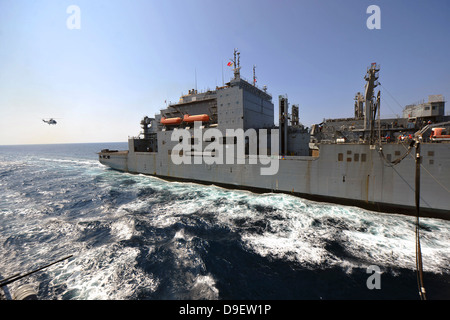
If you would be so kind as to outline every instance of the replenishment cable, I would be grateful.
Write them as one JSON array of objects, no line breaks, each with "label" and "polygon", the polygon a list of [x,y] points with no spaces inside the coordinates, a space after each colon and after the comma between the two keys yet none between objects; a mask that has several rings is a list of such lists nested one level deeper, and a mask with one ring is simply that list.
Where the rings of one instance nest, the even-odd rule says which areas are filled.
[{"label": "replenishment cable", "polygon": [[416,140],[416,155],[415,162],[416,160],[415,183],[415,193],[416,215],[416,226],[415,230],[416,240],[416,262],[417,282],[419,291],[419,295],[422,300],[426,300],[426,294],[425,287],[423,279],[423,269],[421,249],[420,242],[420,164],[420,142]]}]

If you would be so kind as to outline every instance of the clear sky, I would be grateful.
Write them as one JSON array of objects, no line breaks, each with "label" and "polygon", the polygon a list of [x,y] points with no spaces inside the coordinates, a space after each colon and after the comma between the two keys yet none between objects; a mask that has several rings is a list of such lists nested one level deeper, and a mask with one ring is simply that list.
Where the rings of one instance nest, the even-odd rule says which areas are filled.
[{"label": "clear sky", "polygon": [[[256,64],[257,86],[267,85],[278,111],[278,95],[287,94],[290,103],[300,105],[300,121],[307,126],[327,118],[353,116],[353,99],[356,92],[364,90],[364,74],[372,62],[380,63],[381,101],[382,116],[401,114],[403,106],[428,98],[428,94],[443,94],[448,100],[450,92],[450,0],[411,1],[407,0],[231,0],[225,1],[205,0],[0,0],[0,144],[70,143],[79,142],[118,142],[140,133],[139,123],[144,115],[153,116],[169,101],[176,101],[197,83],[197,90],[213,89],[230,80],[233,71],[226,64],[237,47],[241,53],[241,76],[252,79],[252,67]],[[367,29],[366,22],[371,15],[366,13],[367,7],[374,4],[381,8],[381,29]],[[80,8],[80,29],[68,29],[67,20],[73,21],[73,13],[66,10],[71,4]],[[58,124],[54,127],[43,123],[42,118],[57,118]]]}]

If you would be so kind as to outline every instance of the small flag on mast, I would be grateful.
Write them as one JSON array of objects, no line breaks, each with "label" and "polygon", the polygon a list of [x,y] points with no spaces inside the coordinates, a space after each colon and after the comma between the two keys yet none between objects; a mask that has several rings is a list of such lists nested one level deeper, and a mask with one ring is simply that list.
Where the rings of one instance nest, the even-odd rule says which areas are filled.
[{"label": "small flag on mast", "polygon": [[229,62],[228,61],[227,66],[233,66],[233,62]]}]

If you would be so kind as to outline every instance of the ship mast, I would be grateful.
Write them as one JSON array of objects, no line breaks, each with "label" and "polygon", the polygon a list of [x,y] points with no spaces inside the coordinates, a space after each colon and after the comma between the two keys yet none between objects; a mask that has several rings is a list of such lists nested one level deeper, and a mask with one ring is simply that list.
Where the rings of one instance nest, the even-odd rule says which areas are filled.
[{"label": "ship mast", "polygon": [[372,63],[370,68],[368,68],[367,72],[364,78],[366,80],[365,89],[365,95],[364,118],[364,130],[365,132],[369,131],[369,143],[373,145],[375,138],[374,132],[375,126],[375,121],[377,112],[379,112],[380,102],[380,90],[378,93],[377,97],[375,97],[374,90],[379,84],[378,80],[379,76],[378,74],[380,67],[376,63]]},{"label": "ship mast", "polygon": [[235,79],[240,79],[240,52],[236,51],[239,49],[235,48],[234,51],[234,56],[233,65],[236,67],[232,70],[234,71],[234,75]]}]

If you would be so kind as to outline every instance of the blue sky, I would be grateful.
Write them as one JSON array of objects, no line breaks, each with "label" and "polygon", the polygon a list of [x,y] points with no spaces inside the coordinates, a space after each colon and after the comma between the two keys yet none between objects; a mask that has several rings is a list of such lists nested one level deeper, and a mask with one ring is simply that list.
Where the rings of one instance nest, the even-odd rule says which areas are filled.
[{"label": "blue sky", "polygon": [[[365,90],[363,77],[369,64],[375,61],[381,65],[382,116],[400,114],[403,106],[427,98],[429,94],[441,94],[450,98],[450,2],[445,0],[414,1],[398,0],[383,1],[349,0],[231,0],[227,1],[121,0],[0,0],[0,144],[16,144],[126,141],[128,136],[136,135],[140,132],[139,122],[144,115],[152,116],[165,106],[164,101],[178,101],[179,96],[195,86],[196,77],[198,90],[214,89],[216,85],[222,85],[222,69],[225,82],[230,80],[233,72],[226,65],[236,47],[241,53],[241,76],[252,79],[252,67],[256,64],[257,86],[267,85],[277,110],[278,95],[287,94],[290,103],[300,105],[300,121],[307,126],[320,122],[325,118],[353,116],[353,99],[356,92]],[[366,27],[367,7],[374,4],[381,8],[381,30],[370,30]],[[65,12],[71,4],[80,7],[81,29],[67,29],[66,21],[72,15]],[[58,126],[48,126],[40,120],[49,117],[58,118]]]}]

